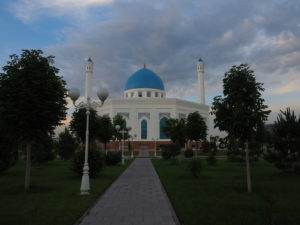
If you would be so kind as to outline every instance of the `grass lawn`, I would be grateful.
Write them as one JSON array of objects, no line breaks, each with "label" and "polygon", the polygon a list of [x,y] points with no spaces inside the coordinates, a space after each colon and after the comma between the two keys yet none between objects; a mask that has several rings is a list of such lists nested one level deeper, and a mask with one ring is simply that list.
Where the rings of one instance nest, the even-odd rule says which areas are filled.
[{"label": "grass lawn", "polygon": [[121,173],[127,166],[130,162],[128,160],[126,166],[113,166],[105,167],[99,176],[90,180],[91,186],[91,194],[88,196],[80,196],[80,189],[81,177],[75,175],[69,168],[69,162],[65,162],[61,160],[57,160],[43,165],[35,166],[32,168],[31,191],[25,194],[23,188],[25,169],[25,164],[21,161],[15,166],[0,176],[0,224],[7,225],[72,225],[85,211],[106,189]]},{"label": "grass lawn", "polygon": [[219,160],[217,166],[211,167],[207,165],[204,159],[202,159],[203,169],[198,178],[194,178],[186,169],[189,159],[183,159],[179,165],[172,165],[167,161],[157,159],[153,159],[152,161],[168,194],[173,206],[180,221],[185,225],[296,225],[300,225],[300,177],[298,176],[285,174],[278,170],[272,165],[262,160],[252,165],[253,193],[246,193],[246,183],[245,168],[244,164],[239,163],[227,162],[225,159]]}]

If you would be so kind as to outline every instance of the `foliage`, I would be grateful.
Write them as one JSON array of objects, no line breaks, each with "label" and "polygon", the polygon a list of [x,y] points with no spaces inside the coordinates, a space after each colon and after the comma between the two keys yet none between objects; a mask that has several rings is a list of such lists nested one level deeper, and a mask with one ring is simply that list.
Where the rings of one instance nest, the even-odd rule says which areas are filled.
[{"label": "foliage", "polygon": [[32,164],[39,163],[43,163],[54,160],[56,155],[55,156],[54,146],[54,142],[51,135],[47,134],[44,134],[44,135],[38,138],[32,145],[32,153],[31,158]]},{"label": "foliage", "polygon": [[205,140],[206,141],[202,142],[202,149],[203,153],[209,153],[210,151],[210,142],[209,142]]},{"label": "foliage", "polygon": [[120,163],[122,158],[121,151],[108,151],[105,158],[106,161],[105,161],[107,165],[116,165]]},{"label": "foliage", "polygon": [[59,70],[53,66],[55,57],[51,56],[44,57],[42,50],[23,50],[20,56],[14,54],[10,56],[10,60],[3,68],[3,72],[0,76],[0,111],[1,129],[5,129],[6,132],[24,142],[27,146],[27,162],[25,180],[25,190],[29,190],[30,173],[31,161],[30,163],[31,145],[37,139],[47,133],[52,133],[56,126],[60,124],[65,117],[66,113],[66,95],[65,82],[61,77],[57,76]]},{"label": "foliage", "polygon": [[[245,162],[245,150],[244,152],[245,147],[245,143],[242,143],[244,142],[238,140],[231,137],[228,137],[229,141],[228,144],[227,148],[228,146],[227,156],[230,161],[237,162]],[[250,162],[254,162],[259,160],[259,158],[263,152],[261,147],[260,146],[260,145],[255,139],[251,139],[249,142],[249,150],[250,148],[249,154],[249,158]]]},{"label": "foliage", "polygon": [[166,145],[162,147],[162,155],[163,159],[167,160],[176,156],[180,154],[180,146],[176,144],[172,143],[173,144]]},{"label": "foliage", "polygon": [[[72,119],[70,123],[70,129],[81,142],[85,143],[86,131],[86,108],[84,107],[79,107],[74,111],[72,115]],[[99,127],[99,118],[98,118],[96,110],[90,108],[89,123],[89,140],[91,140],[95,138],[97,134],[97,131]]]},{"label": "foliage", "polygon": [[[97,150],[95,143],[93,143],[89,146],[88,159],[89,169],[89,173],[90,177],[95,177],[99,174],[102,169],[104,165],[104,158],[102,154],[99,150]],[[84,147],[79,147],[81,148],[78,148],[73,157],[71,161],[71,167],[73,171],[79,175],[82,175],[83,171],[84,162],[85,154]]]},{"label": "foliage", "polygon": [[212,104],[212,112],[216,117],[214,120],[216,126],[222,131],[226,131],[229,135],[244,141],[249,139],[257,128],[262,125],[267,118],[271,110],[266,110],[268,105],[264,105],[264,99],[261,98],[261,92],[264,91],[263,84],[256,82],[255,76],[247,64],[242,64],[238,66],[234,66],[227,72],[225,74],[223,81],[223,93],[224,97],[218,96],[215,97]]},{"label": "foliage", "polygon": [[300,143],[300,116],[297,118],[293,111],[289,110],[291,109],[287,107],[286,111],[281,111],[276,120],[273,128],[274,136],[274,151],[269,151],[265,158],[269,161],[275,164],[277,168],[281,169],[286,172],[295,173],[300,174],[300,147],[299,149]]},{"label": "foliage", "polygon": [[78,145],[77,141],[69,131],[66,127],[64,131],[65,132],[61,132],[58,137],[58,141],[56,144],[56,148],[59,155],[61,159],[67,160],[71,159]]},{"label": "foliage", "polygon": [[99,117],[99,127],[97,132],[97,136],[102,143],[104,143],[104,147],[106,151],[106,146],[109,141],[111,140],[114,133],[114,130],[112,122],[109,116],[104,115]]},{"label": "foliage", "polygon": [[[124,133],[124,140],[128,140],[130,138],[129,131],[132,129],[126,126],[126,121],[123,117],[122,115],[118,114],[117,115],[113,117],[113,126],[114,132],[113,132],[116,139],[120,141],[123,138],[121,133],[120,131],[124,130],[128,132]],[[118,129],[117,131],[116,127],[118,124],[120,127],[119,131]]]},{"label": "foliage", "polygon": [[262,83],[257,83],[254,74],[247,64],[242,64],[238,66],[234,66],[227,72],[225,74],[223,81],[223,93],[224,97],[216,96],[213,101],[210,113],[215,115],[215,127],[218,127],[220,131],[224,131],[228,133],[230,137],[237,139],[245,143],[245,159],[246,163],[247,185],[248,192],[252,192],[251,183],[249,152],[248,144],[250,139],[254,136],[258,128],[262,126],[267,119],[267,118],[271,110],[267,110],[267,105],[264,105],[264,99],[260,97],[263,90]]},{"label": "foliage", "polygon": [[184,152],[184,156],[187,158],[190,158],[194,156],[194,153],[192,149],[188,149]]},{"label": "foliage", "polygon": [[205,140],[207,135],[207,127],[205,122],[203,118],[199,113],[197,110],[196,112],[190,113],[187,118],[186,129],[186,133],[188,140],[194,141]]},{"label": "foliage", "polygon": [[0,137],[0,174],[8,169],[12,166],[16,164],[18,157],[18,145],[14,138],[9,137],[4,134],[1,134]]},{"label": "foliage", "polygon": [[174,119],[175,118],[170,118],[165,120],[165,125],[162,129],[166,136],[170,138],[174,145],[175,144],[182,146],[180,147],[184,146],[184,145],[186,141],[186,128],[184,120]]},{"label": "foliage", "polygon": [[198,177],[200,172],[202,169],[202,163],[201,159],[197,158],[192,158],[188,164],[187,167],[188,171],[195,177]]}]

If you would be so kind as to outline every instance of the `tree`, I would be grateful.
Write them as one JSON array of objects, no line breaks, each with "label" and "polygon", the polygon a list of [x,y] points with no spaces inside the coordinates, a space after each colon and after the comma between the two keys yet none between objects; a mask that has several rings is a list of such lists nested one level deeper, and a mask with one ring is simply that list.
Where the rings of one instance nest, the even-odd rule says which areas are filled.
[{"label": "tree", "polygon": [[200,115],[198,111],[191,113],[187,116],[186,131],[187,139],[191,141],[195,140],[196,141],[205,141],[207,136],[207,126],[202,116]]},{"label": "tree", "polygon": [[274,137],[274,147],[275,151],[269,153],[266,157],[267,160],[275,164],[276,167],[286,172],[291,173],[296,173],[300,174],[300,147],[299,149],[300,143],[300,114],[298,118],[297,118],[294,112],[287,108],[286,111],[281,111],[277,118],[273,127]]},{"label": "tree", "polygon": [[104,116],[106,115],[99,117],[99,127],[97,132],[97,136],[102,143],[104,143],[104,148],[106,153],[107,147],[107,143],[111,140],[114,133],[114,130],[112,122],[109,116]]},{"label": "tree", "polygon": [[45,134],[41,136],[32,143],[32,150],[31,159],[32,165],[38,163],[45,163],[49,161],[51,161],[55,159],[56,155],[54,151],[54,142],[51,135],[49,134]]},{"label": "tree", "polygon": [[74,154],[75,151],[78,146],[78,144],[75,137],[71,134],[67,128],[65,128],[65,130],[59,134],[58,138],[58,142],[56,144],[56,148],[60,157],[65,160],[67,160],[71,159]]},{"label": "tree", "polygon": [[174,144],[178,144],[181,147],[183,147],[186,141],[186,126],[184,120],[174,119],[175,118],[170,118],[165,121],[165,126],[163,127],[163,131],[171,140]]},{"label": "tree", "polygon": [[[70,123],[70,129],[81,142],[85,143],[86,129],[86,108],[82,107],[78,108],[76,108],[72,115],[72,119]],[[91,108],[90,110],[89,121],[89,140],[91,140],[95,138],[97,134],[97,131],[99,127],[99,118],[97,115],[97,111]]]},{"label": "tree", "polygon": [[54,128],[59,125],[61,120],[65,119],[66,112],[66,95],[65,82],[61,77],[57,76],[58,69],[53,66],[54,60],[54,56],[43,56],[42,50],[23,50],[20,56],[14,54],[10,56],[10,60],[3,68],[4,73],[0,74],[0,114],[2,129],[4,129],[14,137],[19,137],[17,138],[26,144],[26,164],[25,187],[25,191],[28,191],[30,186],[31,150],[32,144],[40,137],[48,133],[53,133]]},{"label": "tree", "polygon": [[[113,117],[113,126],[114,132],[113,132],[116,139],[120,141],[123,137],[120,131],[123,130],[127,131],[124,135],[124,140],[126,140],[130,138],[129,132],[131,129],[131,128],[126,126],[126,121],[123,117],[122,115],[118,114],[117,115]],[[120,127],[119,131],[117,131],[116,126],[119,125]]]},{"label": "tree", "polygon": [[255,76],[247,64],[242,64],[238,66],[234,66],[227,72],[225,74],[223,81],[223,93],[224,97],[216,96],[213,101],[211,114],[214,114],[216,118],[214,119],[215,125],[219,130],[227,132],[229,136],[245,143],[245,155],[247,178],[247,188],[248,192],[252,192],[251,177],[250,171],[249,154],[248,142],[252,138],[259,126],[262,126],[264,122],[267,118],[270,112],[264,104],[264,99],[261,98],[261,92],[264,90],[261,83],[256,82]]}]

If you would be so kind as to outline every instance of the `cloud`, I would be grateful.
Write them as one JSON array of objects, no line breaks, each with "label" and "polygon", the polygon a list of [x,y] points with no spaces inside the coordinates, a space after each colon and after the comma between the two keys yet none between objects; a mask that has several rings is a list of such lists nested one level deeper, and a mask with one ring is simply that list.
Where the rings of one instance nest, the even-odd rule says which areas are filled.
[{"label": "cloud", "polygon": [[211,1],[175,0],[157,0],[147,1],[129,0],[107,1],[57,1],[19,0],[15,6],[17,17],[25,21],[29,21],[44,16],[48,17],[66,15],[72,18],[89,15],[94,16],[102,13],[101,8],[109,5],[105,20],[100,18],[85,26],[60,31],[66,38],[66,43],[54,46],[49,46],[45,49],[47,54],[52,54],[56,56],[56,64],[69,87],[78,86],[83,92],[84,82],[84,59],[91,56],[95,64],[93,85],[94,91],[99,86],[104,86],[109,89],[111,98],[122,98],[123,87],[128,77],[141,67],[146,59],[147,67],[160,75],[165,84],[169,96],[189,99],[197,95],[197,85],[196,62],[199,56],[204,59],[208,95],[221,94],[222,81],[224,73],[234,64],[249,63],[254,70],[259,82],[263,82],[269,97],[276,96],[297,91],[299,83],[300,37],[299,23],[300,17],[300,2],[295,0],[287,0],[277,1],[269,0],[261,1],[215,0]]},{"label": "cloud", "polygon": [[72,18],[78,17],[83,18],[88,15],[87,10],[92,7],[103,6],[110,4],[114,1],[112,0],[18,0],[11,4],[11,10],[16,16],[18,18],[25,23],[33,22],[41,17],[48,16],[63,16],[67,15],[72,16]]}]

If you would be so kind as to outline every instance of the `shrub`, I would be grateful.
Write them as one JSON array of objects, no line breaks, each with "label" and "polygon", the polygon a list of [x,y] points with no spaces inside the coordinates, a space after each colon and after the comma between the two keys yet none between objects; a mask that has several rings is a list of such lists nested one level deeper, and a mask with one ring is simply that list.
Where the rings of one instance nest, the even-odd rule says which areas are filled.
[{"label": "shrub", "polygon": [[122,156],[121,151],[108,151],[106,157],[105,156],[106,162],[106,164],[109,165],[116,165],[121,162],[122,158]]},{"label": "shrub", "polygon": [[190,172],[191,172],[193,176],[198,177],[199,174],[202,169],[202,163],[200,159],[198,158],[193,158],[188,164],[187,168],[189,171]]},{"label": "shrub", "polygon": [[171,143],[173,144],[166,145],[166,146],[162,148],[162,155],[163,159],[165,159],[166,160],[172,158],[170,157],[174,157],[180,154],[180,146],[177,144]]},{"label": "shrub", "polygon": [[[91,148],[89,150],[88,159],[89,169],[89,173],[90,177],[95,177],[99,174],[103,167],[103,160],[104,162],[103,156],[101,152],[97,150],[95,146],[91,146]],[[82,176],[84,163],[84,158],[85,154],[84,147],[80,147],[75,153],[71,161],[71,167],[74,172]]]},{"label": "shrub", "polygon": [[76,139],[69,131],[66,127],[63,133],[62,131],[59,135],[59,139],[57,143],[56,144],[56,148],[59,155],[62,159],[67,160],[71,159],[76,149],[78,144],[77,145]]},{"label": "shrub", "polygon": [[187,158],[190,158],[194,156],[194,153],[192,149],[188,149],[184,152],[184,156]]}]

